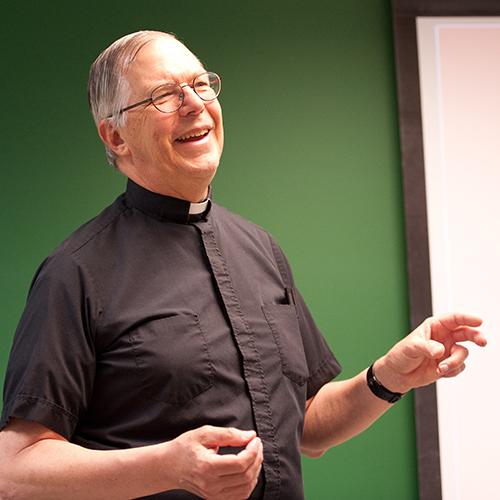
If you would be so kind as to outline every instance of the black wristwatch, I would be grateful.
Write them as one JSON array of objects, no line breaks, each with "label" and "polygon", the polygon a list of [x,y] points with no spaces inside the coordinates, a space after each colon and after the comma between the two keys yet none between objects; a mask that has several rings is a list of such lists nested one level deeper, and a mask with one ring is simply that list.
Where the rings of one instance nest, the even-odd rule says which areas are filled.
[{"label": "black wristwatch", "polygon": [[404,394],[390,391],[379,382],[375,376],[373,372],[373,363],[369,368],[367,372],[367,382],[368,386],[373,394],[381,399],[386,401],[390,403],[394,403],[401,399]]}]

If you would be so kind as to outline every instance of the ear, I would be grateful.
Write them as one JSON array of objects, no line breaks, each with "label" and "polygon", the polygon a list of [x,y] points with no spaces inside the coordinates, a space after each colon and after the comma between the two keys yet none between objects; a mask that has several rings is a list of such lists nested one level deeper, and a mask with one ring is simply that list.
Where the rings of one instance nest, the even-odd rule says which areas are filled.
[{"label": "ear", "polygon": [[101,139],[105,145],[119,157],[126,155],[128,152],[128,147],[125,141],[122,137],[118,129],[115,128],[109,119],[104,119],[99,122],[98,127],[98,132]]}]

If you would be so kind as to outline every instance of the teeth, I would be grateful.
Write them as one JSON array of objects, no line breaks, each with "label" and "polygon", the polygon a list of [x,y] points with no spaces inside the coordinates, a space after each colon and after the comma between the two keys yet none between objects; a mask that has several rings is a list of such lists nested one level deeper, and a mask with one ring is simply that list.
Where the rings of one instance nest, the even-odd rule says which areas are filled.
[{"label": "teeth", "polygon": [[183,141],[191,138],[198,137],[205,135],[210,131],[207,129],[200,130],[202,131],[192,133],[192,134],[179,137],[177,140]]}]

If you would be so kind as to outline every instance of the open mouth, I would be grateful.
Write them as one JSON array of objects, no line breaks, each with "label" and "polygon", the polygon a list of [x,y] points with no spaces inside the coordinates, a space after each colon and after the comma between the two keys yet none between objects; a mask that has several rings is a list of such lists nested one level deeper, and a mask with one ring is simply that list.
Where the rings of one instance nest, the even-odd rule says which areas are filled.
[{"label": "open mouth", "polygon": [[208,129],[204,129],[182,136],[178,137],[175,141],[176,142],[183,143],[200,141],[202,139],[207,136],[210,130]]}]

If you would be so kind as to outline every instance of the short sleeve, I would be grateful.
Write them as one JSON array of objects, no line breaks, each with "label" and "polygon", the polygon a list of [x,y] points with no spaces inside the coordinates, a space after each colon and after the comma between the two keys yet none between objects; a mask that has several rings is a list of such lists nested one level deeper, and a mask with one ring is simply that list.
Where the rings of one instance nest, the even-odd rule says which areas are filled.
[{"label": "short sleeve", "polygon": [[309,371],[309,376],[307,380],[307,397],[308,399],[315,395],[322,386],[337,376],[341,371],[341,366],[332,352],[325,339],[317,327],[307,306],[299,291],[294,286],[293,293],[303,345]]},{"label": "short sleeve", "polygon": [[58,254],[47,259],[40,267],[32,283],[25,308],[16,331],[6,373],[4,392],[4,403],[0,426],[1,430],[12,416],[41,423],[69,440],[76,426],[80,414],[85,410],[91,396],[95,370],[94,319],[97,315],[97,308],[93,303],[95,294],[90,291],[91,283],[81,267],[72,256]]},{"label": "short sleeve", "polygon": [[332,352],[321,332],[316,325],[308,308],[301,294],[295,286],[291,269],[288,260],[281,249],[271,236],[270,238],[272,249],[279,269],[286,288],[290,290],[294,301],[308,368],[309,374],[307,381],[307,397],[308,399],[315,395],[322,386],[337,376],[341,371],[341,366]]}]

